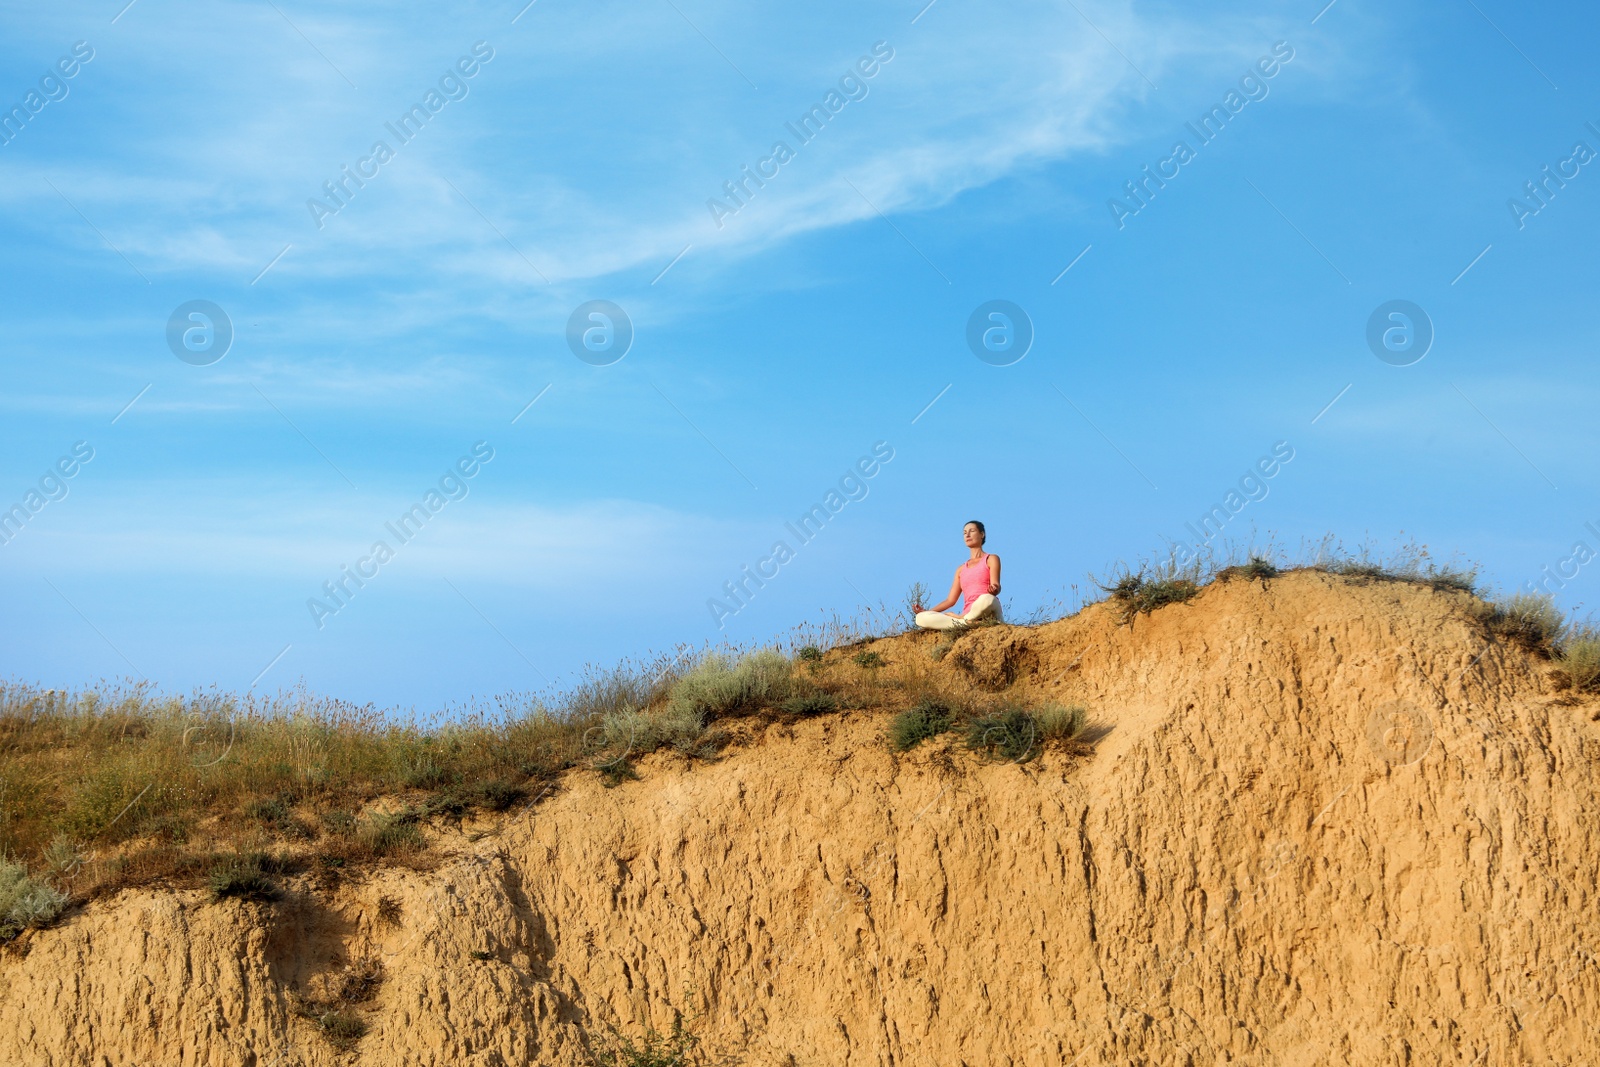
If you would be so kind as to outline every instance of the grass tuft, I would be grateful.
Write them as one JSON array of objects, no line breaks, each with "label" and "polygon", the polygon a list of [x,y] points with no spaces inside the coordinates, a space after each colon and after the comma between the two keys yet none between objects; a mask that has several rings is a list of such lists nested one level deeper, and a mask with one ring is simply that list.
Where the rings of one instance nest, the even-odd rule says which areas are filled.
[{"label": "grass tuft", "polygon": [[599,1052],[595,1061],[602,1067],[684,1067],[689,1064],[701,1039],[685,1028],[681,1012],[675,1011],[671,1030],[664,1034],[648,1026],[637,1040],[622,1034],[612,1027],[610,1031],[610,1047]]},{"label": "grass tuft", "polygon": [[380,922],[392,927],[399,927],[402,923],[403,908],[398,899],[385,895],[381,895],[377,903],[377,916]]},{"label": "grass tuft", "polygon": [[1566,628],[1563,617],[1551,594],[1525,592],[1516,594],[1494,604],[1489,620],[1490,630],[1533,651],[1551,652],[1560,641]]},{"label": "grass tuft", "polygon": [[1020,763],[1028,761],[1040,753],[1040,730],[1032,715],[1023,708],[1011,705],[974,719],[969,723],[965,740],[968,748],[993,758]]},{"label": "grass tuft", "polygon": [[1130,621],[1136,614],[1147,614],[1169,604],[1186,602],[1198,594],[1200,587],[1193,578],[1174,573],[1165,573],[1158,570],[1154,573],[1142,572],[1125,574],[1109,586],[1102,586],[1121,608],[1124,622]]},{"label": "grass tuft", "polygon": [[1600,692],[1600,629],[1590,624],[1582,624],[1571,629],[1567,634],[1556,661],[1558,669],[1569,686],[1581,692]]},{"label": "grass tuft", "polygon": [[1278,577],[1281,572],[1277,566],[1271,559],[1252,555],[1246,563],[1225,567],[1217,573],[1216,578],[1224,581],[1239,579],[1250,581],[1266,581]]},{"label": "grass tuft", "polygon": [[380,813],[372,815],[360,826],[356,836],[361,843],[377,856],[392,856],[416,852],[425,847],[426,841],[417,820],[421,813],[411,808],[395,813]]},{"label": "grass tuft", "polygon": [[774,649],[765,649],[736,658],[718,653],[708,654],[673,686],[667,701],[667,712],[678,716],[681,724],[697,715],[701,721],[773,704],[788,695],[792,676],[792,664],[786,655]]},{"label": "grass tuft", "polygon": [[931,698],[924,698],[911,708],[897,715],[891,722],[889,736],[892,748],[899,752],[907,751],[923,741],[948,731],[952,728],[954,722],[951,710],[947,704]]},{"label": "grass tuft", "polygon": [[369,1029],[367,1022],[353,1010],[354,1006],[371,1000],[385,977],[383,966],[376,958],[362,957],[354,960],[333,978],[322,983],[321,995],[305,997],[292,993],[294,1012],[314,1024],[321,1035],[339,1052],[350,1052]]},{"label": "grass tuft", "polygon": [[212,903],[231,898],[267,902],[277,899],[280,895],[279,888],[266,871],[270,861],[258,852],[225,857],[213,866],[207,875]]},{"label": "grass tuft", "polygon": [[65,907],[69,897],[46,883],[30,877],[24,865],[0,856],[0,941],[10,940],[26,929],[46,926],[57,918]]},{"label": "grass tuft", "polygon": [[1040,740],[1073,740],[1083,732],[1087,718],[1087,709],[1080,705],[1063,706],[1056,703],[1048,703],[1031,712]]}]

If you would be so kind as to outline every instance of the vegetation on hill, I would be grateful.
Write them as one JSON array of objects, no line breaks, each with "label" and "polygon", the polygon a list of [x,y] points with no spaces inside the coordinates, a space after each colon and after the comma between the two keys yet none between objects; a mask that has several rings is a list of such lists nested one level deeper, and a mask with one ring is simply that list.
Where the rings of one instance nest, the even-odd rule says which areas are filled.
[{"label": "vegetation on hill", "polygon": [[[330,880],[369,864],[425,862],[430,828],[536,803],[554,790],[562,773],[586,767],[614,785],[636,777],[635,760],[663,748],[689,759],[711,759],[752,732],[739,724],[797,721],[851,709],[891,714],[885,742],[899,753],[951,731],[980,757],[1026,763],[1052,743],[1079,752],[1087,712],[1083,707],[1027,706],[940,664],[960,634],[929,634],[911,658],[836,625],[829,639],[795,648],[683,655],[593,672],[554,699],[506,698],[425,723],[306,694],[161,696],[144,684],[66,692],[0,684],[0,941],[54,920],[68,904],[129,886],[156,882],[208,889],[214,899],[273,900],[283,876],[302,872]],[[1292,569],[1312,569],[1357,582],[1418,582],[1453,597],[1493,635],[1552,659],[1563,681],[1578,691],[1600,689],[1600,630],[1567,623],[1548,596],[1521,593],[1493,603],[1477,598],[1470,569],[1436,565],[1414,547],[1384,561],[1326,551],[1292,565],[1271,550],[1236,561],[1165,561],[1124,568],[1101,583],[1122,623],[1191,599],[1211,581],[1271,583]]]}]

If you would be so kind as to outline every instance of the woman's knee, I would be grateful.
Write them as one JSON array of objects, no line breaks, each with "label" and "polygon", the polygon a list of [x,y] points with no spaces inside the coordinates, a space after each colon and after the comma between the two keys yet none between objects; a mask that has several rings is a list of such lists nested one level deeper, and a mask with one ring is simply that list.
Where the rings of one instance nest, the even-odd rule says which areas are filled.
[{"label": "woman's knee", "polygon": [[991,594],[982,594],[974,600],[972,607],[963,617],[969,621],[984,617],[1000,618],[1000,607],[998,599]]}]

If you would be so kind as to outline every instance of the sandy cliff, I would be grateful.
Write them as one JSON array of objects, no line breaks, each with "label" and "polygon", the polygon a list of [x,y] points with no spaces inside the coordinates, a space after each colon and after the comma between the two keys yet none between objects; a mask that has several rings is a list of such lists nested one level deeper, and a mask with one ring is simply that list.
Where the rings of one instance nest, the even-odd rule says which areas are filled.
[{"label": "sandy cliff", "polygon": [[[967,673],[988,686],[1087,704],[1098,731],[1091,757],[1053,751],[1028,764],[984,763],[947,737],[896,757],[882,740],[888,716],[851,711],[786,725],[747,721],[748,740],[709,764],[662,753],[640,762],[641,779],[607,790],[593,772],[576,772],[534,806],[496,821],[487,837],[443,836],[434,870],[384,870],[325,892],[301,877],[278,904],[210,903],[198,892],[131,891],[96,904],[0,955],[0,1063],[36,1065],[440,1065],[580,1064],[606,1024],[666,1029],[682,1007],[709,1061],[758,1065],[1023,1064],[1574,1064],[1600,1061],[1600,918],[1596,918],[1598,706],[1559,690],[1546,663],[1486,636],[1464,595],[1300,572],[1267,583],[1232,581],[1124,626],[1105,604],[1039,629],[997,627],[966,635],[935,669]],[[350,1053],[339,1052],[291,1007],[369,956],[385,975],[362,1011],[371,1028]],[[886,659],[927,661],[932,635],[909,635],[873,645]],[[380,918],[380,897],[399,902],[399,917]]]}]

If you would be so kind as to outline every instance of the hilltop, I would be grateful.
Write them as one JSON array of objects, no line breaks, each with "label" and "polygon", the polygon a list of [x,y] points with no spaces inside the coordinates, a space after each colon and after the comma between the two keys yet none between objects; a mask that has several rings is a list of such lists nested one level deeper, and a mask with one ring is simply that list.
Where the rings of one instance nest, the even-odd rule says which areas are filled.
[{"label": "hilltop", "polygon": [[[312,789],[263,818],[271,844],[239,884],[172,864],[147,878],[106,885],[0,951],[0,1063],[479,1064],[671,1063],[627,1054],[646,1043],[687,1048],[690,1062],[757,1064],[1535,1064],[1584,1062],[1600,1008],[1600,922],[1595,917],[1600,699],[1471,591],[1450,584],[1268,569],[1141,601],[1139,586],[1054,623],[892,636],[803,658],[724,663],[679,677],[713,713],[691,724],[667,690],[581,726],[597,735],[534,771],[503,769],[499,797],[468,804],[471,782],[359,798],[366,851],[319,822]],[[901,716],[914,707],[936,728],[917,744]],[[389,851],[375,834],[404,829],[415,848]],[[122,854],[150,843],[143,823]],[[190,833],[235,826],[220,815]],[[536,745],[509,732],[499,745]]]}]

